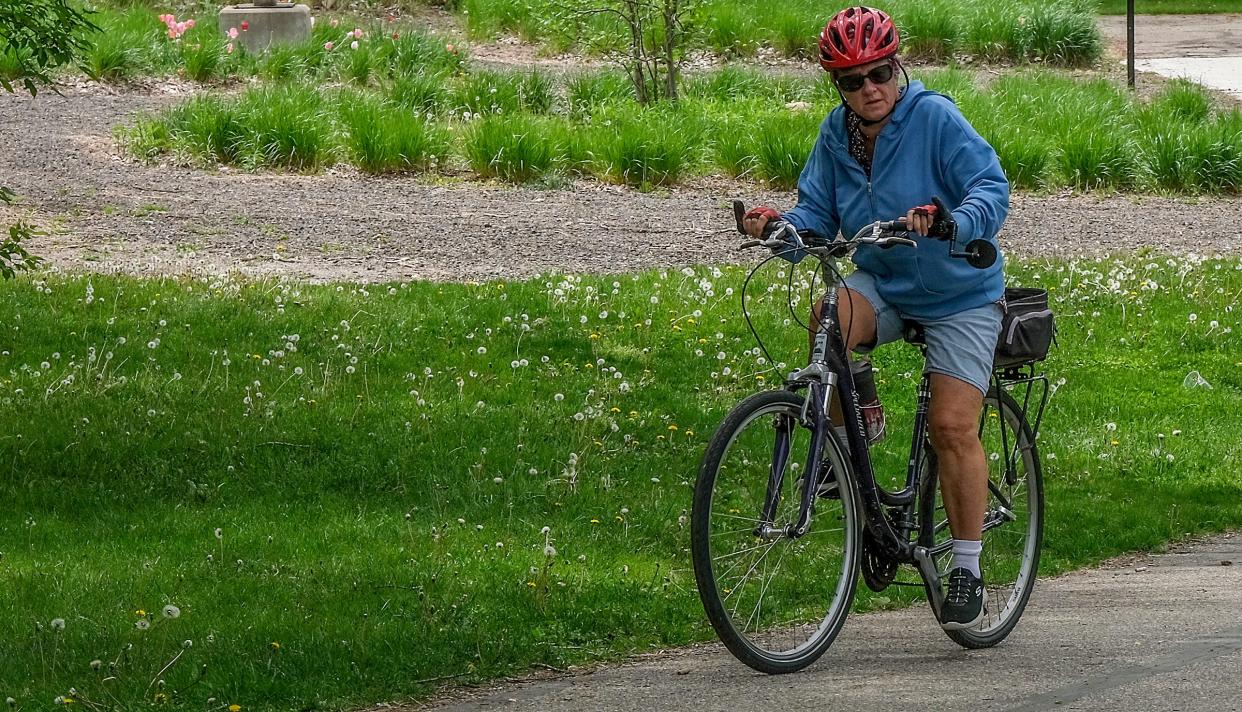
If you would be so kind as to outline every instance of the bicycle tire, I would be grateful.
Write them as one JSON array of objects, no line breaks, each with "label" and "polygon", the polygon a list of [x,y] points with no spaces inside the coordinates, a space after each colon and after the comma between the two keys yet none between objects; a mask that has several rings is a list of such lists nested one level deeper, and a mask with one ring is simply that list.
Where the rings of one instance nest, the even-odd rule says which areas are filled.
[{"label": "bicycle tire", "polygon": [[[857,584],[862,531],[851,469],[830,427],[823,451],[826,464],[838,479],[839,498],[817,498],[809,532],[801,538],[762,539],[754,532],[761,514],[779,438],[762,428],[787,427],[791,431],[782,468],[781,497],[772,524],[783,525],[795,519],[800,498],[785,495],[796,492],[795,453],[809,453],[810,431],[799,422],[804,400],[800,395],[784,390],[757,393],[736,406],[717,428],[704,455],[695,488],[691,522],[692,555],[698,591],[709,621],[728,650],[747,666],[770,675],[799,671],[820,657],[840,632],[852,603]],[[746,610],[755,591],[749,579],[761,564],[764,582],[754,606]],[[826,609],[822,607],[825,587],[832,591]],[[777,549],[781,549],[773,565],[768,556]],[[783,635],[793,644],[772,643]],[[756,559],[742,575],[748,556]],[[745,516],[748,511],[756,512],[753,520]],[[789,559],[788,573],[780,571]],[[743,548],[729,550],[733,542]]]},{"label": "bicycle tire", "polygon": [[[985,397],[980,430],[989,467],[989,497],[987,518],[1001,515],[999,493],[1009,499],[1015,520],[986,529],[983,536],[983,556],[981,560],[989,610],[979,628],[963,630],[945,630],[946,635],[964,648],[975,649],[991,647],[1003,641],[1013,630],[1025,609],[1035,585],[1042,544],[1044,505],[1041,464],[1032,431],[1016,402],[1009,394],[992,386]],[[922,482],[921,543],[929,548],[942,547],[951,538],[939,493],[935,453],[926,458]],[[1002,416],[1009,429],[1009,439],[1005,444],[1014,455],[1014,472],[1011,483],[1002,450],[998,427]],[[942,550],[936,555],[937,569],[945,576],[952,552]],[[1013,536],[1022,536],[1020,551],[1015,558]]]}]

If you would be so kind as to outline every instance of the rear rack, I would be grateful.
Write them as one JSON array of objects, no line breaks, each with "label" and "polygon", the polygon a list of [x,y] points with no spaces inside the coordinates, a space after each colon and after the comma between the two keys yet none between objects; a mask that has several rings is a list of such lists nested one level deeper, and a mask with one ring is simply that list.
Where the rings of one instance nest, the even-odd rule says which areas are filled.
[{"label": "rear rack", "polygon": [[[1024,363],[999,367],[992,372],[992,383],[998,391],[1006,390],[1019,406],[1019,413],[1030,427],[1032,444],[1038,439],[1041,423],[1050,394],[1049,382],[1046,375],[1041,371],[1036,370],[1037,363]],[[1005,464],[1010,468],[1014,465],[1013,458],[1017,455],[1016,448],[1004,443],[1010,461]],[[1002,428],[1002,442],[1006,439],[1008,426]]]}]

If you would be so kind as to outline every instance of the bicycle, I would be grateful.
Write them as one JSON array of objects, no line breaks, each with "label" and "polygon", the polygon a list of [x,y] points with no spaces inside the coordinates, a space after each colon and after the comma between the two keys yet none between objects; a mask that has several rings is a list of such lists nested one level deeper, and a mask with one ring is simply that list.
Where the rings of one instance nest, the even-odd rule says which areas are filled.
[{"label": "bicycle", "polygon": [[[780,389],[759,392],[745,399],[726,416],[707,445],[696,483],[692,511],[692,556],[699,594],[711,624],[730,652],[753,669],[773,674],[798,671],[822,656],[840,631],[852,604],[859,574],[875,592],[894,584],[921,585],[897,580],[899,566],[913,565],[938,621],[944,595],[940,585],[951,556],[951,536],[939,494],[936,456],[927,435],[929,375],[920,381],[904,488],[893,492],[878,485],[837,315],[837,292],[844,279],[834,264],[860,245],[917,247],[900,220],[872,222],[848,240],[828,241],[775,220],[763,239],[743,242],[742,249],[765,245],[775,253],[750,273],[771,259],[798,249],[818,259],[828,290],[808,365],[788,376]],[[978,429],[989,463],[989,499],[984,526],[984,567],[989,611],[977,629],[945,631],[960,646],[979,649],[1000,643],[1014,629],[1030,597],[1038,568],[1043,525],[1043,487],[1035,436],[1048,398],[1047,377],[1035,372],[1034,361],[997,361]],[[984,269],[996,259],[995,247],[983,240],[974,241],[959,252],[952,236],[949,253]],[[828,417],[835,390],[839,397],[848,442],[841,442]],[[917,330],[907,329],[906,340],[926,349]],[[739,200],[734,206],[740,232],[743,209]],[[791,457],[805,451],[805,468]],[[1026,418],[1036,403],[1034,423]],[[832,592],[825,609],[823,591]]]}]

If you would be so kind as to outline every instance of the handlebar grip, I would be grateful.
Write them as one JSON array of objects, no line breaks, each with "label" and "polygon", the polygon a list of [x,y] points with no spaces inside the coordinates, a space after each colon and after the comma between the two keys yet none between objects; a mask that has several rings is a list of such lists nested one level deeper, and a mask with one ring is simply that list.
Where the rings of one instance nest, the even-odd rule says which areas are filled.
[{"label": "handlebar grip", "polygon": [[883,221],[878,224],[880,230],[886,232],[908,232],[908,229],[905,218],[900,218],[890,221]]}]

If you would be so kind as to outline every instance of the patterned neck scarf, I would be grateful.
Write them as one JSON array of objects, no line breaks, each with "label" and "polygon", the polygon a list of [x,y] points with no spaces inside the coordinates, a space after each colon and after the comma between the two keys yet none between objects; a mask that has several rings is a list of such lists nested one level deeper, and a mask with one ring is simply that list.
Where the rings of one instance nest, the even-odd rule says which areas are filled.
[{"label": "patterned neck scarf", "polygon": [[860,164],[869,180],[872,172],[872,161],[866,150],[866,140],[861,129],[862,118],[847,106],[845,112],[845,124],[849,154]]}]

